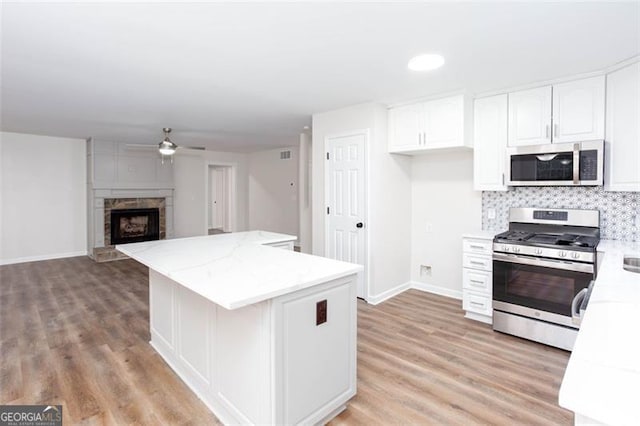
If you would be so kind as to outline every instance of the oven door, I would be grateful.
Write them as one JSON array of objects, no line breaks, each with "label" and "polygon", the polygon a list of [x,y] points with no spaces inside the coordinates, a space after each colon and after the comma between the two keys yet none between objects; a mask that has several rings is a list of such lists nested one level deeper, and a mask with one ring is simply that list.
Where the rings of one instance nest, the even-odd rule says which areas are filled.
[{"label": "oven door", "polygon": [[590,264],[499,253],[493,253],[493,308],[497,310],[577,328],[579,327],[572,321],[572,306],[579,305],[580,299],[584,294],[590,283],[594,278],[594,265]]}]

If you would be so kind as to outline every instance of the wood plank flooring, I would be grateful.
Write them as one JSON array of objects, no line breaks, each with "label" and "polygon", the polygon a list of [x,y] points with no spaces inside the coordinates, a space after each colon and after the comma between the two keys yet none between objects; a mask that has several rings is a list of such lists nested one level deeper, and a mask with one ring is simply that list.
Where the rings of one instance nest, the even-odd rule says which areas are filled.
[{"label": "wood plank flooring", "polygon": [[[98,264],[85,257],[0,266],[0,404],[63,404],[64,424],[161,424],[202,425],[219,423],[206,407],[181,381],[149,345],[147,268],[131,260]],[[464,319],[459,301],[412,290],[376,306],[358,302],[358,394],[331,424],[336,425],[366,424],[503,425],[572,425],[573,415],[557,405],[558,390],[570,353],[491,331],[491,326]]]}]

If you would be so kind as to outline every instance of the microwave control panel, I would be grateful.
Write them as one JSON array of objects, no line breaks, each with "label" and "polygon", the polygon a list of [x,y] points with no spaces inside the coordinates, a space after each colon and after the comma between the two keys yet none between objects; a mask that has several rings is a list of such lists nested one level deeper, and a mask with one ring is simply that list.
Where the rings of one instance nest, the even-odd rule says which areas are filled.
[{"label": "microwave control panel", "polygon": [[585,150],[580,152],[580,162],[579,179],[583,181],[598,180],[598,150]]}]

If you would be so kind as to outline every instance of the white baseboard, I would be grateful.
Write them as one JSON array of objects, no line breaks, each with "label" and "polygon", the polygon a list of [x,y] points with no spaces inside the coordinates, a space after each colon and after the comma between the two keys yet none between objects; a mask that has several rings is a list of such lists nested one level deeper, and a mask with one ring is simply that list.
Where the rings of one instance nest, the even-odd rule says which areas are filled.
[{"label": "white baseboard", "polygon": [[376,305],[397,295],[405,291],[411,287],[412,283],[411,281],[401,284],[382,293],[378,295],[368,297],[366,301],[370,304]]},{"label": "white baseboard", "polygon": [[0,259],[0,265],[6,265],[13,264],[30,262],[64,258],[82,256],[87,256],[87,250],[74,252],[52,254],[44,255],[23,257],[10,259]]},{"label": "white baseboard", "polygon": [[431,284],[423,283],[415,281],[411,281],[411,288],[422,291],[439,295],[456,299],[462,300],[462,291],[458,290],[454,290],[439,286]]}]

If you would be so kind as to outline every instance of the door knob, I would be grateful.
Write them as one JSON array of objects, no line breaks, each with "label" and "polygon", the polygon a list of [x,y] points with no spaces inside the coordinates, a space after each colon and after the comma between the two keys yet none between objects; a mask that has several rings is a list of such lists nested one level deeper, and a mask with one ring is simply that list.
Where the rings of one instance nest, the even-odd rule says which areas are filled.
[{"label": "door knob", "polygon": [[359,228],[363,228],[363,226],[364,226],[362,222],[360,222],[356,224],[356,227]]}]

